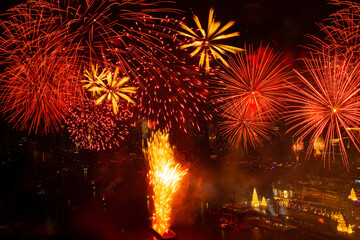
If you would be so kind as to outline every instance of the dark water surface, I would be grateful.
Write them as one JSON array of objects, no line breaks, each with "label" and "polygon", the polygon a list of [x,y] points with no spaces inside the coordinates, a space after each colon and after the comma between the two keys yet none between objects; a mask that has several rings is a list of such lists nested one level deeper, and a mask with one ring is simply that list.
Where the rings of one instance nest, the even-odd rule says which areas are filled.
[{"label": "dark water surface", "polygon": [[[36,192],[39,196],[33,198],[25,197],[23,201],[23,208],[12,212],[2,209],[3,221],[0,238],[21,239],[76,239],[99,240],[126,239],[155,240],[149,229],[150,217],[148,189],[146,178],[146,168],[142,165],[126,162],[114,162],[94,167],[90,166],[85,172],[83,168],[75,168],[60,172],[54,177],[42,183],[44,189]],[[246,218],[238,221],[246,226],[248,230],[224,230],[219,227],[219,221],[220,215],[209,215],[205,211],[220,208],[223,204],[235,201],[244,203],[251,201],[252,191],[256,186],[260,199],[264,195],[267,199],[272,197],[271,183],[297,174],[289,172],[278,173],[272,172],[246,172],[235,166],[209,166],[195,165],[190,167],[189,175],[184,181],[184,185],[179,194],[175,196],[173,223],[171,228],[177,235],[179,240],[228,240],[247,239],[251,240],[316,239],[302,234],[298,231],[287,232],[271,231],[256,227],[248,223]],[[45,192],[41,199],[41,191]]]}]

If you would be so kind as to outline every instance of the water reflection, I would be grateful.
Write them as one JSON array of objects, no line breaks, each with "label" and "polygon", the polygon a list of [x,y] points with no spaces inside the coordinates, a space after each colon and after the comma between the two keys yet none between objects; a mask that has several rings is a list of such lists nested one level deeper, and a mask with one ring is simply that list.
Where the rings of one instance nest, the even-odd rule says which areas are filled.
[{"label": "water reflection", "polygon": [[[34,221],[34,215],[27,218],[22,213],[18,213],[18,234],[77,236],[81,239],[102,240],[119,239],[144,240],[157,240],[149,231],[151,211],[151,202],[147,193],[146,170],[128,163],[115,162],[100,168],[93,167],[69,170],[65,172],[61,172],[48,189],[48,195],[53,197],[47,201],[48,205],[36,214],[44,219],[40,221]],[[191,174],[192,178],[188,180],[188,187],[183,191],[182,201],[174,205],[175,213],[172,229],[177,235],[179,240],[195,239],[200,240],[234,240],[243,239],[256,240],[267,239],[271,240],[294,239],[313,239],[298,234],[276,233],[255,227],[243,220],[234,218],[234,220],[246,226],[248,230],[224,230],[219,227],[219,216],[209,214],[209,210],[218,208],[229,202],[245,202],[250,201],[252,190],[255,184],[262,194],[267,196],[271,194],[271,179],[277,176],[252,176],[237,169],[227,169],[223,170],[193,166]],[[37,206],[29,204],[30,207]],[[21,226],[32,226],[27,228]]]}]

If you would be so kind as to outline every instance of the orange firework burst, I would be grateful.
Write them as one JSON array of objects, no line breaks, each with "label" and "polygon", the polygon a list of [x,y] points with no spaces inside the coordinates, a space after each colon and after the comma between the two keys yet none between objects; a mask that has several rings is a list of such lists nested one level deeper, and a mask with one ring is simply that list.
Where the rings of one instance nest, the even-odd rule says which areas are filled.
[{"label": "orange firework burst", "polygon": [[330,159],[335,160],[335,154],[340,153],[344,165],[349,168],[346,149],[345,137],[359,150],[359,139],[352,129],[357,129],[360,121],[360,104],[359,100],[360,86],[360,63],[353,64],[350,59],[339,59],[339,55],[330,54],[326,53],[319,57],[312,57],[304,60],[307,70],[309,74],[300,73],[295,70],[302,85],[292,85],[291,89],[295,91],[289,94],[290,109],[288,121],[293,125],[290,129],[297,129],[294,136],[299,136],[300,140],[309,137],[309,145],[307,155],[311,153],[314,148],[317,148],[316,143],[320,137],[324,137],[322,159],[330,164]]},{"label": "orange firework burst", "polygon": [[172,208],[171,206],[174,194],[176,193],[180,186],[183,178],[187,173],[188,170],[181,167],[181,165],[175,162],[174,151],[169,142],[169,134],[166,132],[157,131],[147,142],[147,151],[144,147],[143,150],[145,157],[149,163],[149,171],[148,175],[149,183],[152,189],[153,193],[152,197],[154,205],[154,211],[152,215],[152,228],[162,236],[166,236],[169,232],[171,212]]}]

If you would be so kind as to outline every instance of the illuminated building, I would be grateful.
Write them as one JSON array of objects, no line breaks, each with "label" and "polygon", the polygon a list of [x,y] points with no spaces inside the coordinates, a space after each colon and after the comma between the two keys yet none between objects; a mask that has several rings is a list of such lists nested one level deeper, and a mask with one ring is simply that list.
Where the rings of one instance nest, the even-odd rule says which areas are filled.
[{"label": "illuminated building", "polygon": [[349,200],[350,199],[354,201],[358,200],[355,193],[354,189],[352,187],[351,192],[349,196]]},{"label": "illuminated building", "polygon": [[254,187],[252,200],[251,202],[251,206],[256,208],[259,207],[260,203],[259,205],[258,197],[257,193],[255,188]]},{"label": "illuminated building", "polygon": [[267,205],[264,195],[261,202],[261,206],[264,207],[268,206]]},{"label": "illuminated building", "polygon": [[348,229],[347,229],[345,221],[342,215],[340,213],[338,220],[337,231],[342,232],[347,232]]}]

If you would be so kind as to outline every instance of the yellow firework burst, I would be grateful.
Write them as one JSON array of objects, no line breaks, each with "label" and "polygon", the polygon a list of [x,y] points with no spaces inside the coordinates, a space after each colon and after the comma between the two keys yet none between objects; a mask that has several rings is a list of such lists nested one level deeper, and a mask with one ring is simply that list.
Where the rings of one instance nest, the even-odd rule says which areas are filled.
[{"label": "yellow firework burst", "polygon": [[126,76],[121,78],[119,76],[119,69],[117,66],[113,75],[110,70],[105,69],[98,75],[98,65],[92,66],[92,67],[91,72],[86,71],[85,76],[88,79],[83,81],[86,83],[83,87],[92,92],[94,96],[98,96],[95,102],[96,105],[98,105],[105,101],[111,102],[113,109],[114,114],[117,115],[119,111],[118,106],[118,102],[123,99],[135,105],[136,105],[135,101],[130,98],[127,94],[136,93],[136,87],[128,86],[124,86],[129,80],[130,78]]},{"label": "yellow firework burst", "polygon": [[[219,60],[226,66],[228,66],[227,61],[222,57],[227,51],[233,53],[240,51],[244,49],[236,47],[219,43],[216,41],[234,37],[239,36],[239,32],[235,32],[227,34],[222,34],[227,30],[234,25],[235,21],[231,21],[226,24],[220,28],[222,22],[218,21],[215,21],[214,14],[214,10],[212,7],[209,12],[208,24],[207,31],[203,29],[198,16],[194,15],[193,18],[196,24],[198,29],[194,31],[189,27],[183,23],[181,26],[186,32],[179,31],[179,34],[188,37],[193,40],[189,43],[185,44],[180,47],[183,49],[193,47],[196,49],[191,53],[191,57],[192,57],[201,52],[200,57],[199,63],[199,67],[203,67],[205,63],[205,68],[206,72],[209,72],[210,66],[210,55],[212,55],[214,59]],[[197,30],[200,34],[196,33]]]}]

